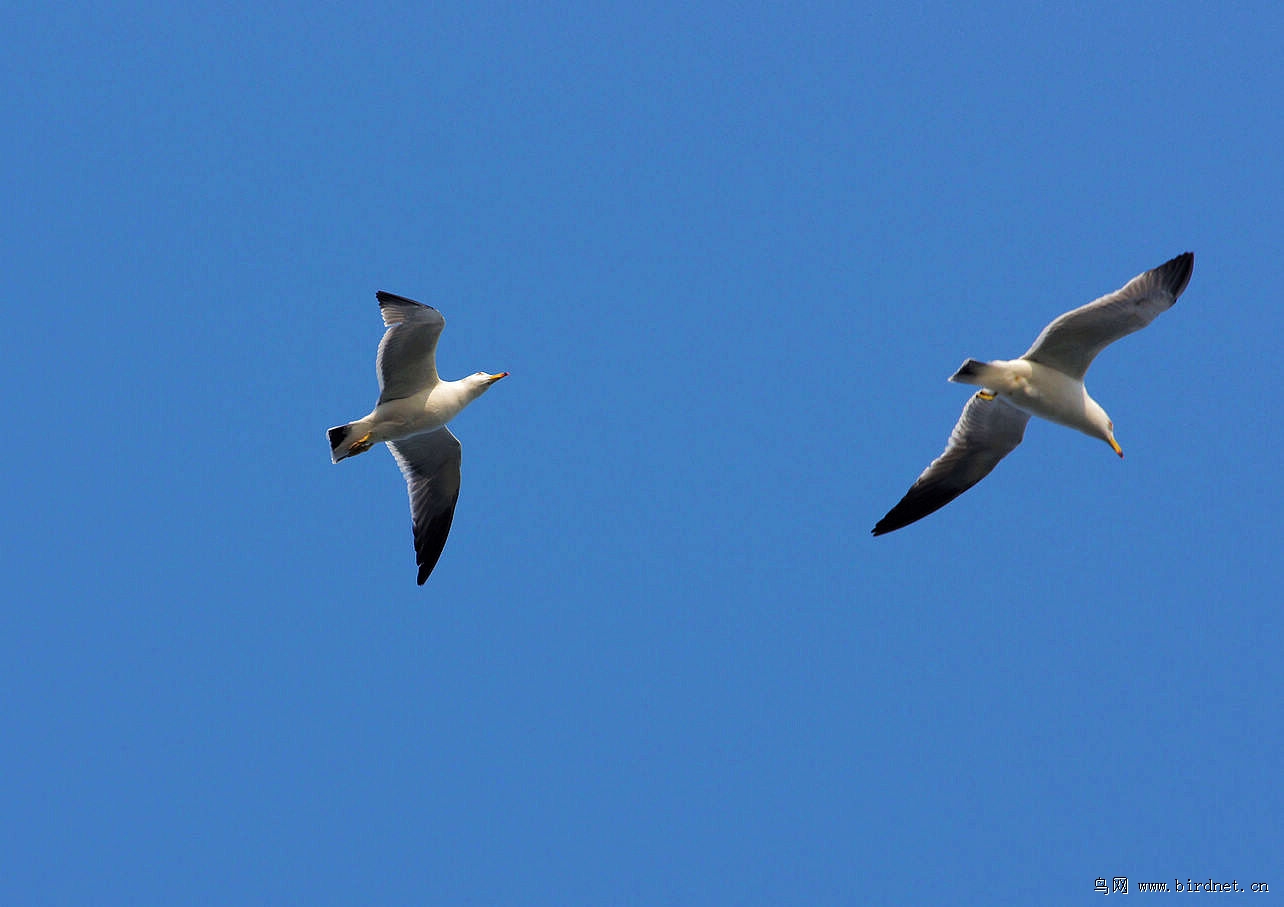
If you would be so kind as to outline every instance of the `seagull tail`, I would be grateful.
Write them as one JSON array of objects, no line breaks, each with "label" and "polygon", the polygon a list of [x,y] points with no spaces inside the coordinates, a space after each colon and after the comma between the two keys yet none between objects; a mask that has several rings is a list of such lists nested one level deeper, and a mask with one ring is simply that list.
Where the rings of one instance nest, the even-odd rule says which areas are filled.
[{"label": "seagull tail", "polygon": [[344,445],[345,440],[352,434],[352,423],[330,428],[327,433],[331,448],[333,462],[337,463],[348,455]]},{"label": "seagull tail", "polygon": [[344,459],[362,453],[373,445],[369,442],[370,434],[359,435],[353,430],[360,427],[360,423],[355,422],[330,428],[327,433],[331,448],[332,462],[337,463]]},{"label": "seagull tail", "polygon": [[953,382],[984,386],[990,385],[1001,374],[1001,370],[991,364],[973,359],[967,359],[949,380]]}]

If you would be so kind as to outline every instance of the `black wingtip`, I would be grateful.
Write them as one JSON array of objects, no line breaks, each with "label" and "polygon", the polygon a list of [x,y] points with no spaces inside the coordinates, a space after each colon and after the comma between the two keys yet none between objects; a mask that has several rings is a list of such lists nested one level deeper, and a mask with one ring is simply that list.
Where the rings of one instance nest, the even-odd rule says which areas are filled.
[{"label": "black wingtip", "polygon": [[453,519],[455,505],[453,501],[448,509],[431,517],[426,526],[415,527],[415,540],[416,560],[418,565],[417,584],[423,585],[436,566],[443,552]]},{"label": "black wingtip", "polygon": [[890,512],[886,515],[871,529],[871,535],[875,537],[886,534],[901,527],[890,525]]},{"label": "black wingtip", "polygon": [[423,306],[423,304],[413,300],[395,294],[380,290],[375,293],[378,301],[381,306],[387,304],[407,304],[419,306]]},{"label": "black wingtip", "polygon": [[1194,253],[1189,251],[1176,256],[1155,269],[1162,284],[1167,291],[1171,292],[1174,298],[1179,297],[1190,281],[1193,271]]},{"label": "black wingtip", "polygon": [[440,549],[434,556],[425,552],[420,555],[428,554],[428,559],[418,564],[417,585],[422,586],[433,571],[440,556]]},{"label": "black wingtip", "polygon": [[900,518],[892,519],[895,509],[888,513],[883,519],[879,521],[871,531],[871,536],[876,537],[881,536],[903,528],[913,522],[928,514],[924,513],[907,521]]}]

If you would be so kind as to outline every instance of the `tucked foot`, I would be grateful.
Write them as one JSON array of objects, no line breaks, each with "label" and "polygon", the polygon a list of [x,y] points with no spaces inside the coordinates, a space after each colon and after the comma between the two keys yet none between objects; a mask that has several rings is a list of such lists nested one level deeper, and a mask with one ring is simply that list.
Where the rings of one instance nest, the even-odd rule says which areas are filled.
[{"label": "tucked foot", "polygon": [[371,440],[371,433],[367,433],[352,444],[349,449],[348,454],[350,456],[356,455],[367,451],[375,443]]}]

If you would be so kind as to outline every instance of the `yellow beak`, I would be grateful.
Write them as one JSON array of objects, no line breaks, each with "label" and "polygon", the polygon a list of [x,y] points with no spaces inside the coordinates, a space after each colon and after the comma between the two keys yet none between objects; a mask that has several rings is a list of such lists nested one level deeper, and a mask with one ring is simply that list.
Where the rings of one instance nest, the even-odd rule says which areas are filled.
[{"label": "yellow beak", "polygon": [[1124,456],[1123,452],[1120,446],[1114,438],[1110,436],[1107,440],[1109,444],[1117,455],[1121,458]]},{"label": "yellow beak", "polygon": [[501,372],[503,373],[492,374],[488,376],[491,382],[493,382],[508,376],[509,372]]}]

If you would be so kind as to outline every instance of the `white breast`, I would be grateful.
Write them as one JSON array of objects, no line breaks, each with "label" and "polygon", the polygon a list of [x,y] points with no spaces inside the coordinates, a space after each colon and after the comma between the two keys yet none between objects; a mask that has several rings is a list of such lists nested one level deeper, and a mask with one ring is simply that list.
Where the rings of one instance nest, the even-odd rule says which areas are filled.
[{"label": "white breast", "polygon": [[1099,434],[1093,426],[1091,415],[1094,403],[1086,391],[1083,382],[1042,364],[1023,359],[1002,362],[994,362],[990,364],[1001,369],[1003,377],[992,389],[1003,395],[1013,405],[1033,415],[1094,435]]}]

